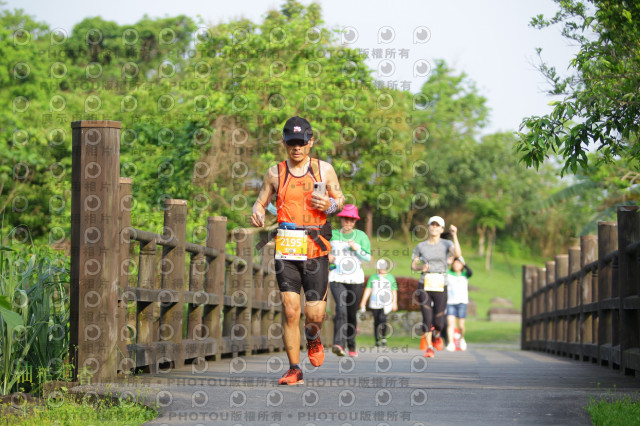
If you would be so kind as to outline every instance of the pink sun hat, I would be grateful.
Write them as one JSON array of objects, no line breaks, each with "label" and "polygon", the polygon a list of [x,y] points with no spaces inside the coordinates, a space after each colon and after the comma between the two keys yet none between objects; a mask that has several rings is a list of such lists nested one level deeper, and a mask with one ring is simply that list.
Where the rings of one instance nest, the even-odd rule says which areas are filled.
[{"label": "pink sun hat", "polygon": [[336,215],[339,217],[344,217],[353,218],[359,220],[360,218],[359,214],[358,213],[358,209],[355,205],[351,204],[345,204],[341,212]]}]

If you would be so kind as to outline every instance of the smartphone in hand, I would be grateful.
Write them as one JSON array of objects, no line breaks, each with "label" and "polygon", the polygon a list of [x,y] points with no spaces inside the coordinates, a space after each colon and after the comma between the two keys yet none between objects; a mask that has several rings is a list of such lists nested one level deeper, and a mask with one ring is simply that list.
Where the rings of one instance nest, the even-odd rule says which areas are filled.
[{"label": "smartphone in hand", "polygon": [[324,182],[315,182],[313,188],[313,193],[316,194],[323,196],[325,195],[326,191],[326,183]]}]

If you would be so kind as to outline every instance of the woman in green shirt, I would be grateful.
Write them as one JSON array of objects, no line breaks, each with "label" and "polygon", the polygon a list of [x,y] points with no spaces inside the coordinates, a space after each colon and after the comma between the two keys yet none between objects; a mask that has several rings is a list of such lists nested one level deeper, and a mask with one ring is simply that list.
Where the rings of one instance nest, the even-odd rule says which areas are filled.
[{"label": "woman in green shirt", "polygon": [[329,256],[330,268],[329,279],[331,291],[335,302],[334,331],[334,343],[332,350],[337,356],[345,356],[345,347],[348,347],[349,356],[357,356],[355,340],[357,321],[357,312],[363,292],[365,279],[361,263],[371,260],[371,247],[369,238],[364,232],[354,228],[356,223],[360,219],[357,207],[352,204],[347,204],[337,216],[340,217],[341,225],[340,230],[334,230],[331,240],[331,252]]}]

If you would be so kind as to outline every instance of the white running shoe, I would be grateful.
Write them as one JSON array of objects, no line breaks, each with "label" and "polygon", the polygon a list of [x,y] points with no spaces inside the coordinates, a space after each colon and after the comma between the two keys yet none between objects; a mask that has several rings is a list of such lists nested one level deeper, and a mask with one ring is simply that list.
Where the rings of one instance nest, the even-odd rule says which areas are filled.
[{"label": "white running shoe", "polygon": [[448,343],[446,347],[446,350],[452,352],[456,350],[456,349],[455,345],[453,341],[452,341]]},{"label": "white running shoe", "polygon": [[467,349],[467,344],[464,338],[461,338],[459,344],[460,348],[462,351],[466,351]]}]

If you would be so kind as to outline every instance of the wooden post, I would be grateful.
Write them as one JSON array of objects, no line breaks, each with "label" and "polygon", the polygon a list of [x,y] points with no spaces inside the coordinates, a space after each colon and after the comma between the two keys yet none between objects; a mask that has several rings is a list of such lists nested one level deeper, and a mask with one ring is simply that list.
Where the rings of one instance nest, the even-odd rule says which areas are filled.
[{"label": "wooden post", "polygon": [[262,251],[261,261],[260,262],[262,269],[257,275],[256,280],[252,294],[252,328],[251,330],[253,350],[264,351],[269,350],[268,333],[269,324],[274,320],[267,299],[267,294],[266,286],[269,281],[269,270],[274,268],[272,267],[273,257],[272,246],[265,246]]},{"label": "wooden post", "polygon": [[529,339],[531,345],[533,345],[529,347],[532,349],[537,349],[538,334],[539,326],[539,319],[537,316],[539,312],[538,305],[538,298],[539,268],[535,266],[532,266],[533,270],[533,277],[530,296],[529,297],[529,308],[527,316],[529,318],[531,326],[531,331],[528,339]]},{"label": "wooden post", "polygon": [[[572,356],[578,357],[580,351],[579,346],[574,344],[579,342],[578,334],[579,320],[580,314],[575,309],[578,305],[578,284],[579,280],[574,278],[567,280],[566,291],[567,289],[567,307],[569,308],[569,312],[567,316],[567,335],[566,333],[568,343],[572,344],[571,349]],[[569,247],[569,255],[568,274],[573,274],[580,271],[580,260],[581,256],[580,251],[580,247]]]},{"label": "wooden post", "polygon": [[566,328],[566,312],[567,304],[566,293],[568,269],[568,255],[566,254],[555,256],[556,270],[555,274],[556,276],[556,304],[555,318],[557,342],[556,347],[556,353],[561,353],[565,352],[565,347],[564,343],[567,341]]},{"label": "wooden post", "polygon": [[166,199],[164,205],[164,235],[168,237],[175,237],[178,243],[175,248],[163,247],[162,266],[162,289],[169,291],[160,295],[161,309],[160,330],[161,356],[157,362],[173,362],[174,367],[178,368],[184,365],[182,350],[182,334],[184,294],[186,224],[187,208],[186,200]]},{"label": "wooden post", "polygon": [[127,343],[135,343],[135,336],[137,333],[135,314],[130,316],[128,312],[129,302],[135,302],[135,294],[126,291],[129,286],[130,262],[130,238],[132,195],[132,179],[120,177],[119,182],[119,219],[120,229],[119,282],[118,286],[119,294],[119,300],[118,309],[116,315],[118,319],[118,342],[119,352],[118,371],[124,373],[129,372],[136,367],[133,359],[128,356]]},{"label": "wooden post", "polygon": [[[597,260],[598,252],[598,243],[597,236],[591,235],[581,236],[581,268]],[[583,277],[580,283],[579,296],[580,298],[579,303],[586,304],[594,301],[592,289],[593,283],[593,273],[586,273]]]},{"label": "wooden post", "polygon": [[[591,291],[593,278],[593,272],[585,272],[581,277],[578,284],[578,303],[580,307],[580,314],[578,328],[578,338],[580,346],[580,358],[583,360],[592,359],[595,354],[593,347],[593,321],[594,315],[591,307],[592,297]],[[581,269],[583,269],[589,264],[597,260],[597,236],[581,236],[581,256],[580,261]],[[589,310],[585,310],[585,305],[589,305]]]},{"label": "wooden post", "polygon": [[[254,273],[254,282],[252,287],[249,292],[252,301],[251,316],[251,325],[250,329],[251,341],[251,348],[252,352],[259,352],[267,349],[266,338],[262,333],[263,315],[267,315],[269,313],[264,309],[264,305],[265,300],[263,295],[265,275],[262,268]],[[265,259],[263,250],[259,265],[263,268],[268,262],[268,259]]]},{"label": "wooden post", "polygon": [[525,350],[530,348],[531,333],[532,325],[529,319],[531,312],[530,305],[531,307],[531,297],[533,285],[533,281],[535,277],[536,267],[529,265],[524,265],[523,267],[522,292],[523,290],[522,299],[522,314],[521,337],[521,349]]},{"label": "wooden post", "polygon": [[[534,267],[534,278],[532,283],[531,294],[530,309],[528,317],[534,317],[539,314],[538,298],[539,282],[539,267]],[[534,338],[535,341],[535,335]]]},{"label": "wooden post", "polygon": [[208,266],[205,275],[204,289],[206,293],[216,295],[218,303],[215,305],[210,305],[205,308],[203,320],[203,327],[210,337],[214,339],[216,347],[216,358],[220,358],[220,351],[223,346],[222,337],[222,326],[221,322],[223,313],[224,301],[224,290],[226,263],[225,256],[225,247],[227,239],[227,218],[220,216],[213,216],[208,218],[207,229],[207,247],[215,249],[221,254],[214,258],[207,257]]},{"label": "wooden post", "polygon": [[636,371],[640,371],[640,357],[637,353],[640,349],[640,332],[638,328],[640,319],[637,303],[630,303],[638,298],[638,255],[637,251],[630,254],[626,250],[629,245],[640,240],[640,211],[638,206],[622,206],[617,208],[618,226],[619,270],[618,278],[619,300],[619,316],[620,370],[626,374],[632,374]]},{"label": "wooden post", "polygon": [[555,273],[556,269],[555,265],[555,261],[548,261],[546,264],[546,268],[547,296],[546,294],[548,319],[547,324],[547,351],[552,350],[552,342],[558,341],[557,331],[555,325],[555,311],[557,307],[555,289],[555,284],[556,277]]},{"label": "wooden post", "polygon": [[108,381],[116,377],[118,355],[117,351],[118,319],[114,314],[117,310],[119,269],[119,226],[118,222],[119,206],[119,147],[121,123],[113,121],[76,121],[71,123],[72,131],[72,182],[71,237],[70,306],[70,336],[71,358],[75,376],[81,373],[89,374],[94,382]]},{"label": "wooden post", "polygon": [[[203,282],[205,270],[205,261],[204,256],[201,252],[196,254],[191,254],[191,257],[189,265],[189,290],[195,293],[203,291]],[[203,304],[189,304],[188,309],[187,339],[192,340],[198,340],[207,335],[203,333],[202,323],[203,313]]]},{"label": "wooden post", "polygon": [[598,300],[599,305],[598,310],[598,334],[599,356],[600,364],[607,365],[611,364],[612,330],[612,312],[608,305],[607,305],[612,296],[612,283],[613,265],[604,261],[605,256],[613,251],[617,250],[617,222],[598,222]]},{"label": "wooden post", "polygon": [[253,250],[254,246],[253,239],[253,233],[249,233],[246,229],[238,229],[235,233],[237,251],[237,255],[247,263],[245,267],[238,265],[237,269],[236,284],[232,296],[236,310],[235,322],[231,331],[232,345],[237,347],[237,352],[247,352],[249,355],[251,348],[251,325],[252,303],[251,292],[253,285]]},{"label": "wooden post", "polygon": [[[157,373],[157,365],[155,352],[153,348],[154,343],[159,340],[160,307],[158,302],[143,301],[137,300],[136,317],[137,330],[136,349],[136,367],[146,366],[150,373]],[[140,242],[138,282],[139,293],[149,290],[159,289],[159,285],[156,281],[156,241],[153,240],[148,243]]]},{"label": "wooden post", "polygon": [[[581,267],[581,254],[580,247],[569,247],[569,267],[568,273],[572,274],[579,271]],[[570,308],[578,306],[578,279],[573,279],[568,282],[568,307]]]},{"label": "wooden post", "polygon": [[[527,317],[529,319],[535,315],[534,308],[535,302],[535,298],[533,297],[534,291],[535,293],[538,277],[537,278],[538,271],[538,267],[531,265],[530,268],[530,272],[531,280],[529,288],[527,290],[528,294],[528,298],[527,309],[528,310]],[[537,326],[537,322],[533,322],[529,321],[529,329],[527,338],[530,343],[535,338],[534,333]]]},{"label": "wooden post", "polygon": [[[538,284],[539,294],[537,302],[537,313],[540,317],[539,324],[538,334],[537,338],[539,342],[548,340],[550,336],[547,336],[546,319],[542,318],[543,315],[547,314],[548,310],[547,304],[546,287],[547,283],[546,278],[546,268],[538,268]],[[540,344],[538,344],[538,351],[540,348]]]},{"label": "wooden post", "polygon": [[270,242],[263,247],[262,260],[262,266],[267,270],[263,278],[263,286],[262,290],[263,298],[267,305],[266,310],[264,310],[261,319],[261,334],[265,340],[265,345],[268,351],[272,352],[281,345],[281,341],[276,343],[272,331],[274,327],[280,330],[282,329],[273,304],[271,298],[275,294],[279,301],[279,292],[275,275],[275,259],[274,261],[275,246],[275,242]]}]

